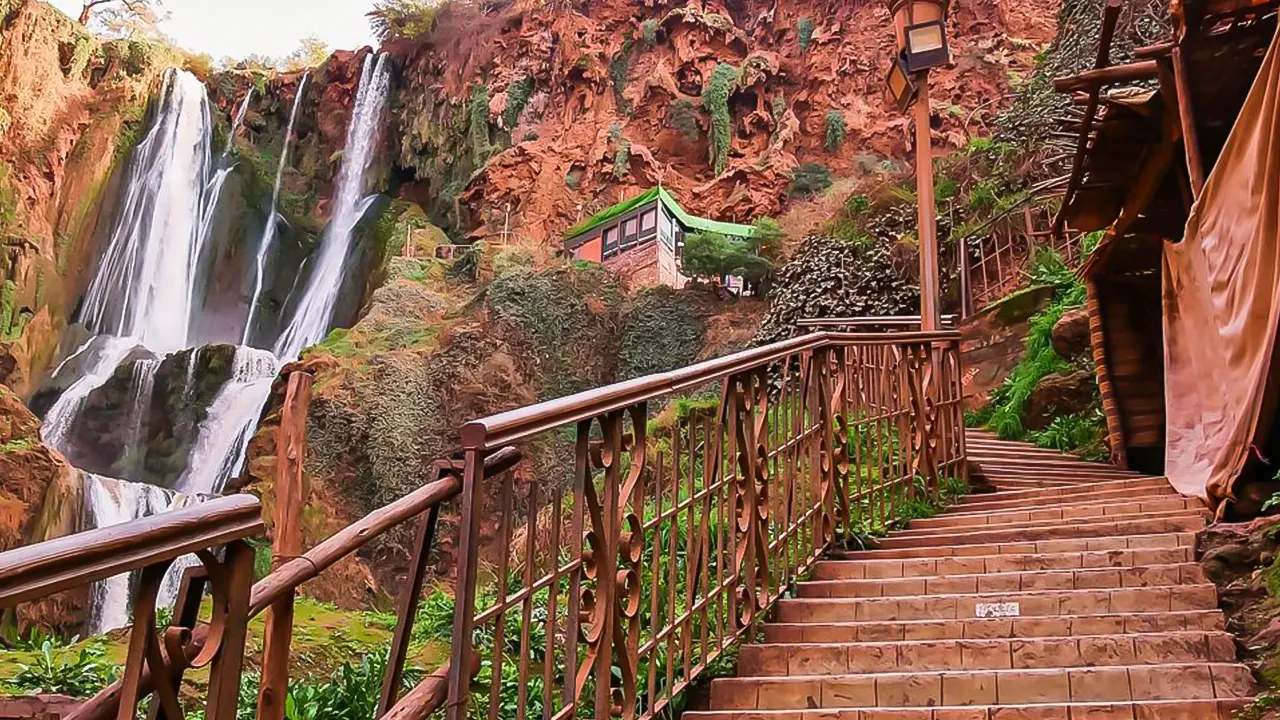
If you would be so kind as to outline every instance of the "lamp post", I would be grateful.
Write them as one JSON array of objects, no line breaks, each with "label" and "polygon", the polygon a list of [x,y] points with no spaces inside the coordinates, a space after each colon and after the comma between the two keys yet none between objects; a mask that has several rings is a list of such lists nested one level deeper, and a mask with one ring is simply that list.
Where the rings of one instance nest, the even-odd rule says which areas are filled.
[{"label": "lamp post", "polygon": [[904,112],[914,102],[915,116],[919,242],[921,287],[921,327],[925,332],[940,329],[938,249],[928,90],[928,70],[949,62],[950,58],[945,29],[947,0],[889,0],[889,8],[893,17],[898,51],[886,76],[886,85],[897,106]]}]

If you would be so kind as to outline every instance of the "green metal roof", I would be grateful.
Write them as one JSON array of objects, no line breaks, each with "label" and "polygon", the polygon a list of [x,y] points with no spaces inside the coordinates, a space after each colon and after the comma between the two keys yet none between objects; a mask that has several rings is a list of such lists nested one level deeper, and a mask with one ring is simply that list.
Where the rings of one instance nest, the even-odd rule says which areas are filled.
[{"label": "green metal roof", "polygon": [[755,233],[755,226],[709,220],[692,215],[685,211],[665,189],[659,186],[604,210],[571,228],[565,234],[565,238],[570,239],[583,235],[656,199],[683,225],[688,228],[737,237],[752,237]]}]

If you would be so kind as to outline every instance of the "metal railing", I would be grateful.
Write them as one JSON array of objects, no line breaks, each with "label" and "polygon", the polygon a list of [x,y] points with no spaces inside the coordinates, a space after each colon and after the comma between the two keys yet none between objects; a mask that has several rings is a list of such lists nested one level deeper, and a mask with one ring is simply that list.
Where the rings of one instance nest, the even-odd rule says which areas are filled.
[{"label": "metal railing", "polygon": [[[238,495],[132,523],[0,554],[1,607],[129,570],[146,567],[125,677],[81,706],[71,717],[80,720],[131,717],[138,700],[156,691],[151,718],[183,718],[176,700],[184,669],[217,660],[206,718],[234,719],[247,620],[269,609],[258,717],[283,717],[293,604],[298,587],[392,529],[415,520],[418,526],[376,717],[424,718],[447,704],[449,718],[646,718],[680,703],[681,691],[729,657],[734,643],[748,638],[778,598],[832,545],[900,519],[911,504],[939,496],[944,479],[966,476],[958,332],[933,333],[861,334],[818,332],[667,373],[641,378],[473,421],[461,428],[462,452],[438,463],[429,482],[282,564],[250,588],[252,553],[242,539],[263,532],[256,499]],[[400,697],[410,639],[442,505],[456,498],[460,509],[456,603],[450,661]],[[218,611],[212,624],[196,623],[203,585],[187,582],[161,649],[154,634],[155,576],[177,556],[197,551],[207,567]],[[297,473],[299,418],[289,418],[289,399],[280,432],[281,480]],[[228,548],[221,564],[206,550],[220,545]]]},{"label": "metal railing", "polygon": [[[479,420],[464,426],[462,513],[452,666],[480,668],[474,685],[464,673],[449,676],[449,718],[543,717],[647,718],[674,706],[682,690],[715,665],[738,640],[746,639],[780,596],[831,544],[869,528],[887,526],[912,502],[938,495],[944,476],[965,476],[958,332],[937,333],[867,334],[816,333],[675,371],[619,384]],[[483,470],[484,452],[510,445],[519,448],[524,460],[510,471],[496,476]]]}]

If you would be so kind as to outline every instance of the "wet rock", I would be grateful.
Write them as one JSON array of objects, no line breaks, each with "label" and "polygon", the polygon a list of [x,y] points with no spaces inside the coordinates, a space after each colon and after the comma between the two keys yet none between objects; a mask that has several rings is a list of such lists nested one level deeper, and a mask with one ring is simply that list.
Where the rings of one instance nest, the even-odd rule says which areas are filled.
[{"label": "wet rock", "polygon": [[1091,347],[1090,336],[1089,312],[1084,306],[1066,311],[1052,329],[1052,346],[1056,353],[1064,358],[1073,359],[1087,352]]},{"label": "wet rock", "polygon": [[1041,430],[1047,427],[1055,417],[1081,412],[1093,406],[1097,392],[1096,383],[1093,373],[1083,370],[1052,374],[1043,378],[1032,391],[1026,403],[1023,413],[1023,425],[1030,430]]}]

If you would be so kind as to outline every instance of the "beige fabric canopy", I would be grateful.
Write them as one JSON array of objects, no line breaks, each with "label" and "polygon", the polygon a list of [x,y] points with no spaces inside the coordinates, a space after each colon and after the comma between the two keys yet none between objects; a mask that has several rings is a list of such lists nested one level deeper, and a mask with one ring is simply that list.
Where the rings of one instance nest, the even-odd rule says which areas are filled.
[{"label": "beige fabric canopy", "polygon": [[1280,313],[1280,48],[1280,44],[1274,39],[1224,149],[1190,215],[1182,243],[1165,243],[1163,257],[1163,290],[1167,418],[1166,472],[1173,485],[1183,494],[1205,498],[1215,507],[1232,496],[1232,485],[1247,461],[1251,446],[1269,429],[1279,378],[1272,372]]}]

